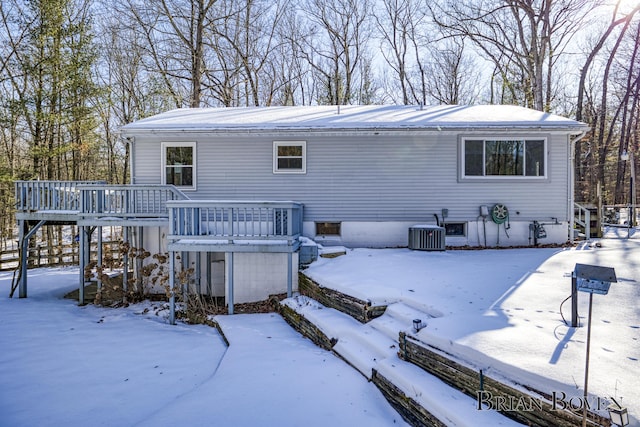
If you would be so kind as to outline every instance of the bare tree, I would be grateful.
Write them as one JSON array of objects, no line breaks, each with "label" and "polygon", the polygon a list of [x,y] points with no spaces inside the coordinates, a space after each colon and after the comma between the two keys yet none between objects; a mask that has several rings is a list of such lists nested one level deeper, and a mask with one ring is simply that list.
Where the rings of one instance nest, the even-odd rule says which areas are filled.
[{"label": "bare tree", "polygon": [[476,61],[467,54],[463,40],[454,40],[450,39],[439,43],[430,49],[430,59],[425,66],[426,74],[431,77],[426,81],[426,93],[438,103],[447,104],[473,104],[479,96],[479,87],[477,83],[481,78]]},{"label": "bare tree", "polygon": [[227,17],[214,16],[210,13],[218,0],[126,0],[127,9],[146,43],[142,44],[151,60],[150,68],[161,75],[168,91],[173,95],[176,104],[179,108],[184,103],[192,108],[201,106],[203,83],[206,68],[205,59],[205,33]]},{"label": "bare tree", "polygon": [[[632,21],[640,11],[640,4],[625,13],[620,12],[620,1],[614,6],[609,24],[598,38],[594,46],[589,49],[584,65],[581,69],[578,87],[576,110],[576,120],[585,121],[594,126],[594,130],[587,140],[577,142],[575,147],[576,169],[576,193],[579,198],[585,200],[590,200],[596,197],[594,189],[598,182],[604,183],[606,157],[611,143],[612,132],[609,132],[609,137],[605,137],[606,121],[610,119],[607,113],[608,109],[608,84],[609,75],[616,53],[621,42]],[[605,66],[594,71],[593,66],[600,53],[612,36],[616,36],[614,46],[609,53]],[[599,107],[596,107],[595,95],[589,96],[593,91],[587,90],[587,78],[594,72],[598,75],[594,78],[601,84],[601,95]],[[624,172],[624,166],[618,165],[618,175],[615,179],[620,179],[620,173]],[[623,104],[619,104],[613,108],[619,112]],[[629,85],[627,90],[631,90],[634,85]],[[616,29],[623,28],[616,34]],[[615,195],[621,190],[616,189]],[[596,173],[592,173],[595,169]]]},{"label": "bare tree", "polygon": [[[242,2],[230,1],[222,15],[234,17],[222,22],[220,26],[216,27],[213,40],[218,42],[213,49],[220,49],[219,43],[221,39],[228,44],[231,56],[238,59],[237,67],[240,71],[239,102],[243,99],[246,105],[260,106],[263,100],[261,91],[262,81],[267,79],[264,74],[274,57],[277,45],[280,41],[276,36],[287,2],[280,0],[276,1],[258,0],[246,0]],[[239,8],[239,11],[235,11],[230,7]]]},{"label": "bare tree", "polygon": [[560,1],[546,0],[535,2],[527,0],[489,0],[484,2],[462,3],[452,2],[428,3],[432,18],[450,37],[465,37],[473,41],[480,51],[494,66],[500,82],[510,95],[509,101],[540,110],[549,111],[553,100],[552,83],[554,78],[553,70],[559,55],[563,53],[568,43],[592,8],[594,2],[590,0],[564,0]]},{"label": "bare tree", "polygon": [[393,74],[393,80],[398,87],[401,98],[400,103],[407,105],[414,101],[416,92],[410,78],[412,68],[418,67],[421,62],[421,33],[418,29],[423,26],[426,15],[420,6],[420,2],[415,0],[381,0],[381,7],[375,15],[377,26],[381,39],[381,54]]},{"label": "bare tree", "polygon": [[310,22],[308,35],[304,42],[303,53],[316,74],[320,83],[323,87],[318,99],[318,103],[339,105],[350,103],[354,95],[355,81],[371,35],[370,17],[369,12],[372,5],[370,0],[307,0],[304,6]]}]

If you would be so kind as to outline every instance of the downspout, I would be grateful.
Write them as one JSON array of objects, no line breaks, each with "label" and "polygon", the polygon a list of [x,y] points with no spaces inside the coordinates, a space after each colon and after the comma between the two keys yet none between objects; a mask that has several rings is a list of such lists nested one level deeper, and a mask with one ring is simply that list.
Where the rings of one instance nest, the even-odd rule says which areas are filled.
[{"label": "downspout", "polygon": [[[568,207],[569,229],[569,241],[572,245],[574,242],[575,215],[574,211],[575,199],[575,144],[586,135],[587,131],[583,131],[569,141],[569,156],[568,181]],[[572,138],[570,134],[568,138]]]},{"label": "downspout", "polygon": [[123,138],[129,146],[129,166],[130,184],[135,184],[135,174],[134,176],[135,166],[134,168],[135,160],[134,147],[135,137],[133,136],[128,136],[130,137],[125,137]]}]

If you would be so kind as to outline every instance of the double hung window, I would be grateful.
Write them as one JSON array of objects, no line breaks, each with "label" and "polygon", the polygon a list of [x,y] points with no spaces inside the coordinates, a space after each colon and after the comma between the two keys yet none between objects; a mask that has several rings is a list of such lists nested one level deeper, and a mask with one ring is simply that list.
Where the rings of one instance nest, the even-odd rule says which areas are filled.
[{"label": "double hung window", "polygon": [[195,189],[195,171],[196,147],[195,143],[162,143],[163,184],[171,184],[184,189]]},{"label": "double hung window", "polygon": [[273,173],[279,173],[306,174],[306,141],[274,141],[273,146]]}]

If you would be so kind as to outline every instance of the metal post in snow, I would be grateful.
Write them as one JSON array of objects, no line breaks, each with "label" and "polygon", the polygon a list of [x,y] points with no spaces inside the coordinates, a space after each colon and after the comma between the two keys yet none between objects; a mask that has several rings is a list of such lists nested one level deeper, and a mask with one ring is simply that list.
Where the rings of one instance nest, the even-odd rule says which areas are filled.
[{"label": "metal post in snow", "polygon": [[571,327],[579,327],[578,310],[578,301],[577,280],[576,273],[574,272],[572,273],[571,290],[571,302],[572,314]]},{"label": "metal post in snow", "polygon": [[582,427],[586,427],[587,421],[587,411],[588,407],[587,403],[588,391],[588,380],[589,366],[590,344],[591,326],[592,308],[593,292],[590,292],[589,303],[588,326],[587,333],[586,352],[585,373],[583,403],[583,412]]}]

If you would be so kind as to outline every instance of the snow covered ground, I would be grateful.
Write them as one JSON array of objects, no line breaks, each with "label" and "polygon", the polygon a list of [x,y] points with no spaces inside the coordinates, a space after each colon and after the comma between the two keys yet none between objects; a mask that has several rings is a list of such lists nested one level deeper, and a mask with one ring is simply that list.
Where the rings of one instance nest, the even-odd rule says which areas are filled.
[{"label": "snow covered ground", "polygon": [[[570,249],[537,248],[473,251],[424,252],[403,249],[374,250],[368,249],[347,250],[347,255],[333,259],[321,259],[306,269],[306,274],[322,285],[372,302],[376,305],[389,305],[386,315],[373,321],[382,323],[395,312],[409,308],[421,313],[427,326],[414,335],[424,342],[438,347],[483,370],[487,375],[515,380],[560,397],[565,396],[564,402],[578,406],[583,394],[589,294],[579,292],[579,314],[582,327],[572,329],[562,320],[571,321],[571,301],[562,302],[570,295],[571,275],[576,263],[614,267],[618,282],[611,285],[608,295],[594,295],[593,300],[589,386],[590,403],[597,403],[599,397],[606,407],[611,396],[628,408],[633,418],[632,425],[640,425],[640,233],[626,240],[627,229],[612,229],[607,238]],[[406,317],[404,330],[411,331],[411,317]],[[341,327],[337,327],[329,336],[339,336]]]},{"label": "snow covered ground", "polygon": [[78,268],[30,270],[29,275],[29,297],[25,299],[8,299],[11,273],[0,273],[0,427],[115,426],[310,426],[375,426],[406,425],[372,384],[332,353],[319,349],[288,326],[277,314],[223,316],[219,319],[231,344],[228,348],[216,329],[200,325],[170,325],[162,318],[155,315],[150,303],[131,306],[125,309],[109,309],[92,306],[78,307],[76,302],[61,298],[77,284]]},{"label": "snow covered ground", "polygon": [[[370,382],[334,355],[316,347],[287,326],[277,314],[217,316],[231,344],[228,348],[216,330],[202,325],[168,325],[162,317],[155,315],[150,303],[115,309],[78,305],[61,297],[77,285],[77,268],[33,270],[29,272],[29,299],[7,299],[12,275],[0,272],[0,426],[160,425],[281,426],[384,426],[405,424]],[[581,396],[584,373],[586,327],[570,328],[563,322],[560,305],[570,293],[570,275],[576,263],[614,267],[618,278],[606,296],[594,295],[593,304],[589,390],[592,397],[613,398],[629,408],[635,426],[640,418],[640,232],[631,239],[613,238],[572,249],[533,248],[474,251],[425,252],[402,249],[355,249],[336,259],[319,259],[306,272],[322,284],[379,304],[390,304],[389,316],[403,308],[425,313],[427,326],[416,335],[421,340],[438,346],[490,372],[529,383],[546,392],[563,391],[569,396]],[[588,295],[581,292],[579,310],[582,324],[586,325]],[[432,394],[437,384],[416,384],[421,377],[416,376],[415,390]],[[474,412],[473,402],[464,401],[464,407],[448,408],[453,412]],[[568,300],[561,309],[568,322],[571,310]],[[390,364],[379,367],[391,375]],[[335,331],[344,326],[333,323]]]}]

